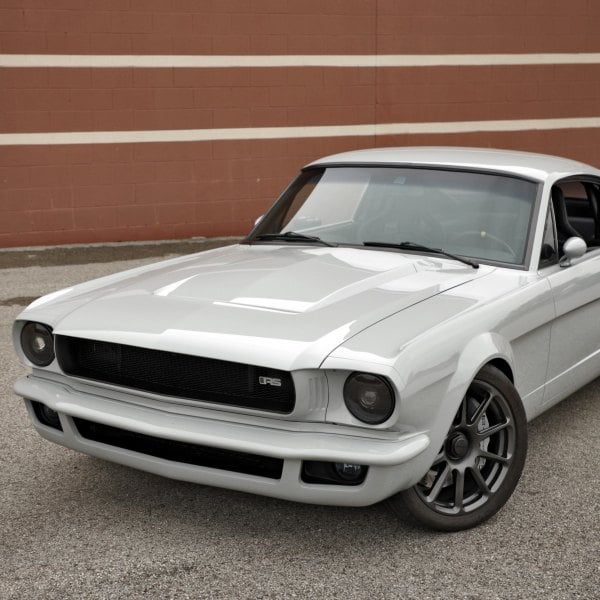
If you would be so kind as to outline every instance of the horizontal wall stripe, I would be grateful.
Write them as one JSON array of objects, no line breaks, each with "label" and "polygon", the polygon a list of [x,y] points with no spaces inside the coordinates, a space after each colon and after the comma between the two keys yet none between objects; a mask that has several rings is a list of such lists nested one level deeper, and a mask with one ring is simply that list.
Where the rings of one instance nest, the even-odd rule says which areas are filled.
[{"label": "horizontal wall stripe", "polygon": [[600,64],[600,53],[537,53],[535,54],[455,54],[393,55],[203,55],[114,55],[0,54],[0,67],[7,68],[215,68],[314,67],[346,67],[350,68],[454,66],[544,65],[565,64]]},{"label": "horizontal wall stripe", "polygon": [[437,134],[524,131],[570,129],[585,129],[600,128],[600,117],[540,119],[406,123],[389,123],[336,126],[276,127],[175,130],[137,131],[107,131],[36,133],[10,133],[0,134],[0,146],[96,144],[188,142],[204,141],[321,138],[360,137],[369,136]]}]

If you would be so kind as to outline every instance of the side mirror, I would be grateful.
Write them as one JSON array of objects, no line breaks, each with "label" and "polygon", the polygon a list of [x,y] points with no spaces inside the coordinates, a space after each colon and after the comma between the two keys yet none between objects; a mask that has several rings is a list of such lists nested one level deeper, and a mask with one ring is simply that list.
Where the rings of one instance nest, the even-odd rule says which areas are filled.
[{"label": "side mirror", "polygon": [[261,215],[255,220],[254,225],[255,228],[262,220],[264,216],[265,215]]},{"label": "side mirror", "polygon": [[559,263],[561,267],[566,267],[571,266],[571,261],[575,259],[579,258],[585,254],[587,250],[587,246],[584,240],[579,237],[569,237],[564,243],[562,248],[563,256],[560,260]]}]

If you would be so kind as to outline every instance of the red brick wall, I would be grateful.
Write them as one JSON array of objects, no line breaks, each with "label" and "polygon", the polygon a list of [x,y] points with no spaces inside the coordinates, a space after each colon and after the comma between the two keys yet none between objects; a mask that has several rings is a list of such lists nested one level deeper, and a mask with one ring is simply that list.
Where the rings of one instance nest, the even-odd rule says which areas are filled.
[{"label": "red brick wall", "polygon": [[[600,116],[600,59],[581,64],[477,65],[477,57],[497,54],[567,53],[581,63],[580,53],[600,52],[600,3],[582,0],[567,3],[550,0],[477,3],[466,0],[403,2],[392,0],[224,0],[208,3],[195,0],[0,0],[0,56],[23,55],[34,64],[45,55],[104,55],[104,67],[46,67],[0,66],[0,246],[175,238],[202,235],[244,234],[301,165],[321,155],[358,147],[437,144],[505,147],[559,154],[600,165],[600,131],[596,129],[538,129],[538,124],[519,132],[485,131],[457,134],[435,133],[436,122],[556,119]],[[109,58],[120,55],[263,55],[368,56],[469,54],[462,66],[373,67],[301,66],[114,68]],[[26,146],[16,133],[208,131],[242,127],[248,139],[194,141],[58,144],[50,137]],[[431,133],[404,135],[352,135],[299,138],[290,127],[369,125],[388,123],[429,123]],[[283,139],[258,140],[262,128],[281,128]]]}]

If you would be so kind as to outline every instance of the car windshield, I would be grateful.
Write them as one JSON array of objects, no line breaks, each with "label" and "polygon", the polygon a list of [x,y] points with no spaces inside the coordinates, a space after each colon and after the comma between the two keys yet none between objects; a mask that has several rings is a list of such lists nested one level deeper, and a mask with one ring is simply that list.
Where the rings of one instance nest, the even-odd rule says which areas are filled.
[{"label": "car windshield", "polygon": [[331,245],[354,245],[380,249],[389,244],[391,250],[399,251],[398,245],[409,242],[404,251],[412,244],[438,249],[457,255],[486,261],[522,264],[525,259],[529,229],[538,187],[536,183],[511,176],[478,172],[422,168],[349,166],[343,167],[311,168],[304,170],[257,226],[247,241],[271,243],[309,243]]}]

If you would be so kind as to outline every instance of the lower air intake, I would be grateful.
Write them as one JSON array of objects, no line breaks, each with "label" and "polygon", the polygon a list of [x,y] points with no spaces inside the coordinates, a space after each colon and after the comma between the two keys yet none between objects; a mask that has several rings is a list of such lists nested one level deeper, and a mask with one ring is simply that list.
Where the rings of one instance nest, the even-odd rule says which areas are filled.
[{"label": "lower air intake", "polygon": [[86,439],[116,447],[175,462],[194,465],[273,479],[281,479],[283,467],[283,460],[281,459],[176,441],[155,437],[101,424],[78,418],[73,418],[74,422],[81,436]]}]

